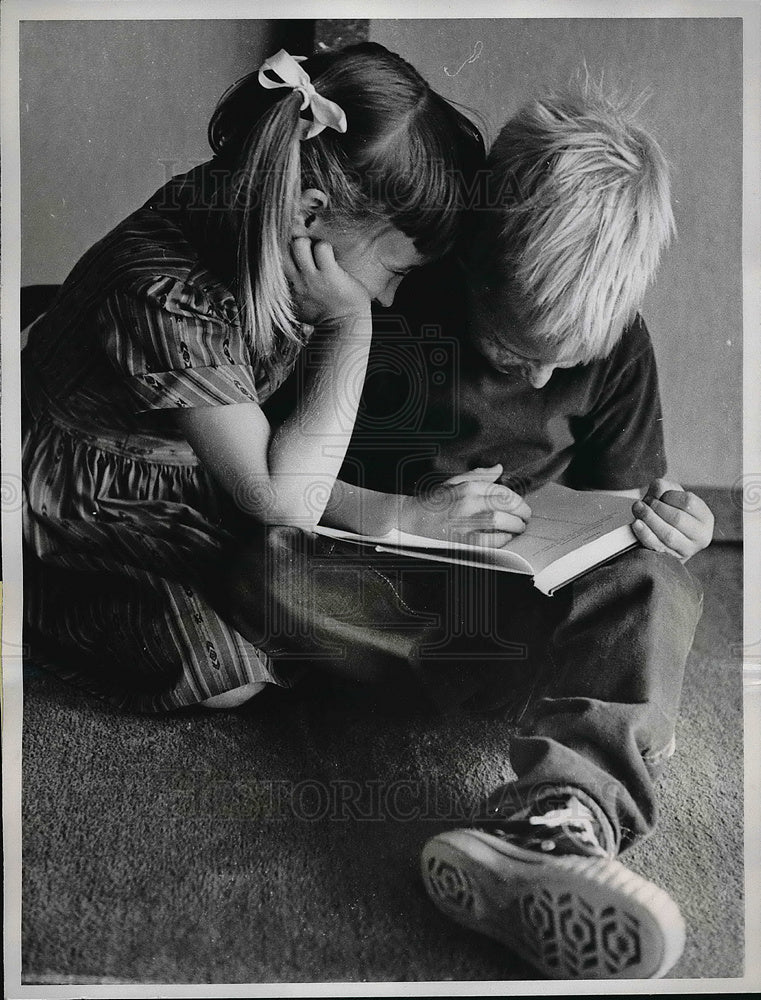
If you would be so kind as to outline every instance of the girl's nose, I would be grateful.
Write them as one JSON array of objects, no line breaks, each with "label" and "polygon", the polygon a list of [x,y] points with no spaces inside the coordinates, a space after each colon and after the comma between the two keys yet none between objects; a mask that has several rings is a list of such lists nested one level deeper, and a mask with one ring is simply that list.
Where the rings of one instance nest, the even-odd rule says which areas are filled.
[{"label": "girl's nose", "polygon": [[533,366],[529,368],[527,377],[531,386],[538,389],[543,387],[547,384],[551,377],[555,367],[554,365],[543,365],[541,366]]},{"label": "girl's nose", "polygon": [[390,307],[393,303],[395,298],[396,288],[395,286],[393,287],[388,287],[381,293],[377,297],[377,301],[384,307]]},{"label": "girl's nose", "polygon": [[394,280],[388,283],[385,288],[377,297],[377,301],[384,307],[390,307],[394,302],[396,293],[403,278],[402,274]]}]

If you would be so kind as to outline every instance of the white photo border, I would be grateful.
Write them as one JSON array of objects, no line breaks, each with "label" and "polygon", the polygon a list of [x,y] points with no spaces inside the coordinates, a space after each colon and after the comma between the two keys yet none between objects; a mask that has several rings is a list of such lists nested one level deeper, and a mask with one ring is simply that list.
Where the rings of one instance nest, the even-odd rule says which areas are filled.
[{"label": "white photo border", "polygon": [[[254,0],[149,0],[5,0],[0,11],[2,75],[2,242],[1,277],[2,325],[2,521],[3,579],[2,664],[3,834],[5,869],[4,947],[5,955],[5,996],[10,999],[73,997],[222,997],[443,995],[447,996],[504,995],[505,982],[344,983],[176,985],[73,981],[69,984],[30,986],[21,984],[21,746],[23,698],[21,645],[21,513],[5,497],[20,485],[20,311],[19,21],[29,20],[191,19],[206,20],[271,16],[272,4]],[[613,0],[513,0],[506,14],[504,0],[473,0],[467,5],[431,0],[352,3],[344,1],[280,0],[276,8],[280,18],[429,18],[490,17],[517,18],[668,18],[739,17],[743,19],[744,89],[743,239],[744,335],[743,376],[744,444],[743,482],[761,484],[761,200],[758,187],[761,176],[761,3],[730,0],[663,0],[618,4]],[[510,993],[529,995],[761,992],[761,509],[744,512],[745,552],[744,581],[745,705],[746,969],[741,979],[582,982],[509,982]]]}]

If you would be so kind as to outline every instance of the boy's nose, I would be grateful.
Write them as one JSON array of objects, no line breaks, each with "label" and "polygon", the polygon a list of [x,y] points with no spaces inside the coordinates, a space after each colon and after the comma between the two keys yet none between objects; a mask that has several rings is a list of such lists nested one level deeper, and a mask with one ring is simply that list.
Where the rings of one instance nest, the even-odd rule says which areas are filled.
[{"label": "boy's nose", "polygon": [[527,378],[531,386],[538,389],[544,387],[550,379],[554,371],[555,365],[543,365],[539,366],[533,366],[528,369]]}]

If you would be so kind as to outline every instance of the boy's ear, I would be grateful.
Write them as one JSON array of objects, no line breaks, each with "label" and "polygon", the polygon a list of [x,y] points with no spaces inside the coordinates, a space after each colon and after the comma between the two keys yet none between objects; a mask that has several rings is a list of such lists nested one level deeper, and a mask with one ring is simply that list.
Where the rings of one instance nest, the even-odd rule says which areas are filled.
[{"label": "boy's ear", "polygon": [[324,192],[318,189],[311,188],[303,191],[298,205],[294,222],[293,235],[310,237],[314,235],[314,227],[320,220],[328,206],[328,197]]}]

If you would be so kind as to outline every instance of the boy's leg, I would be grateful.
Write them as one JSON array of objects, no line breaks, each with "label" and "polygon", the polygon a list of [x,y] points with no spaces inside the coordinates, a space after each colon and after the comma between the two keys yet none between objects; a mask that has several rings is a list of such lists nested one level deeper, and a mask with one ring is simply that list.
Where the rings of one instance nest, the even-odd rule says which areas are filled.
[{"label": "boy's leg", "polygon": [[397,683],[418,687],[408,663],[436,617],[407,603],[399,581],[401,557],[386,557],[290,527],[273,527],[262,530],[220,563],[219,579],[210,586],[218,612],[249,641],[266,651],[286,672],[291,664],[324,670],[348,679],[369,683]]},{"label": "boy's leg", "polygon": [[516,678],[534,675],[544,657],[542,697],[533,699],[511,748],[511,761],[519,780],[501,793],[505,809],[520,807],[566,784],[581,790],[601,808],[612,826],[617,851],[652,830],[656,816],[651,773],[673,750],[673,734],[685,664],[701,609],[699,586],[678,560],[642,549],[633,550],[581,578],[552,598],[545,598],[527,584],[496,573],[472,572],[361,553],[292,528],[272,528],[227,563],[217,610],[248,639],[286,667],[289,659],[327,668],[358,680],[416,683],[444,708],[477,694],[485,678],[509,697]]},{"label": "boy's leg", "polygon": [[[355,681],[402,686],[446,712],[473,697],[491,680],[504,690],[525,671],[531,610],[524,601],[511,620],[491,623],[492,610],[498,606],[498,574],[359,549],[352,545],[339,543],[290,527],[274,527],[263,531],[220,561],[220,572],[207,588],[220,615],[257,647],[265,650],[286,674],[290,662],[325,670]],[[526,584],[520,590],[533,602],[532,589]]]},{"label": "boy's leg", "polygon": [[542,696],[532,706],[511,746],[511,763],[519,778],[511,790],[523,805],[546,793],[547,788],[570,785],[583,791],[602,808],[612,826],[618,852],[652,831],[657,817],[652,779],[674,751],[674,730],[680,700],[684,669],[702,608],[702,594],[698,583],[677,559],[638,548],[580,579],[552,600],[562,600],[562,616],[549,646],[548,682]]},{"label": "boy's leg", "polygon": [[442,834],[429,841],[423,853],[423,874],[430,896],[444,912],[465,925],[503,941],[550,976],[599,978],[660,976],[677,960],[684,942],[684,925],[675,903],[664,892],[612,859],[616,853],[653,829],[656,813],[652,776],[671,753],[685,662],[703,602],[698,586],[678,560],[637,549],[576,582],[555,600],[551,614],[560,613],[547,649],[551,662],[543,695],[534,700],[513,742],[511,761],[519,779],[495,792],[472,829]]}]

